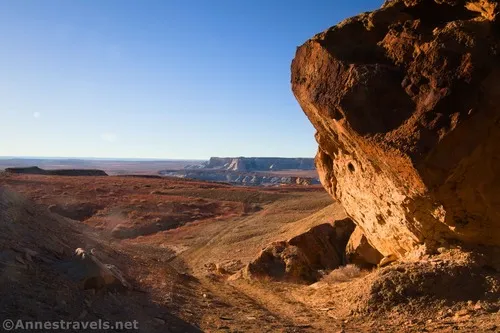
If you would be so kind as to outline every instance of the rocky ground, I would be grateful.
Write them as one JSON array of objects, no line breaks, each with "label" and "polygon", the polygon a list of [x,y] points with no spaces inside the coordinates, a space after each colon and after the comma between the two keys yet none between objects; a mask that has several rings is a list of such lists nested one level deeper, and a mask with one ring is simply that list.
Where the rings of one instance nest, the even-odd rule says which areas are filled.
[{"label": "rocky ground", "polygon": [[[481,258],[456,248],[414,263],[399,262],[380,269],[361,270],[352,275],[320,279],[317,283],[269,278],[253,278],[245,274],[247,264],[254,262],[262,249],[277,241],[294,239],[316,226],[345,218],[344,210],[337,204],[332,205],[328,195],[319,187],[278,188],[270,190],[250,188],[233,188],[222,185],[181,180],[119,177],[69,177],[22,175],[1,176],[0,214],[2,282],[0,311],[2,318],[38,318],[76,320],[121,320],[128,318],[139,320],[142,332],[236,331],[273,332],[374,332],[383,331],[420,332],[425,330],[442,332],[461,331],[477,332],[495,331],[500,322],[498,276],[494,269],[485,267]],[[199,205],[187,205],[200,199],[206,200],[216,206],[198,219],[149,234],[124,238],[110,232],[110,227],[98,223],[118,207],[134,206],[135,215],[123,219],[129,228],[142,231],[142,225],[154,217],[158,204],[184,203],[191,214],[201,209]],[[124,287],[114,278],[115,287],[84,289],[85,283],[95,283],[95,270],[83,265],[74,253],[75,248],[94,249],[92,256],[102,263],[115,265],[130,286]],[[97,207],[95,212],[75,220],[55,212],[52,205],[62,205],[63,199],[90,203]],[[305,238],[314,247],[314,238]],[[170,214],[178,214],[177,210],[169,210]],[[254,208],[245,210],[246,203]]]}]

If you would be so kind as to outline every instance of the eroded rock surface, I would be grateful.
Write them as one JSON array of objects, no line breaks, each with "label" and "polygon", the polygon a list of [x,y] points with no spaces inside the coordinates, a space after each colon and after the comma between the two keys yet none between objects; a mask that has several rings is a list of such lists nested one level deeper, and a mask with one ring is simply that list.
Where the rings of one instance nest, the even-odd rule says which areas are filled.
[{"label": "eroded rock surface", "polygon": [[345,252],[345,248],[351,234],[354,230],[355,226],[351,219],[347,219],[335,221],[334,224],[326,223],[313,227],[306,232],[296,236],[286,241],[276,242],[263,249],[257,258],[246,267],[246,275],[258,278],[265,277],[277,280],[285,280],[295,282],[315,282],[320,276],[320,270],[331,270],[346,264]]},{"label": "eroded rock surface", "polygon": [[126,280],[123,276],[123,274],[116,266],[104,263],[96,257],[93,251],[86,251],[81,248],[76,248],[73,260],[60,264],[61,267],[65,268],[67,274],[73,278],[80,281],[83,289],[92,289],[97,290],[105,288],[118,289],[132,289],[131,285]]},{"label": "eroded rock surface", "polygon": [[209,161],[201,167],[207,169],[238,171],[263,171],[296,170],[314,170],[314,162],[312,158],[284,158],[250,157],[237,157],[231,158],[211,157]]},{"label": "eroded rock surface", "polygon": [[385,256],[402,256],[416,249],[434,249],[452,240],[458,240],[470,244],[500,245],[500,97],[499,26],[497,1],[425,0],[395,0],[386,2],[380,10],[353,17],[317,35],[298,48],[292,67],[292,89],[303,110],[317,130],[316,138],[319,145],[316,163],[323,185],[332,196],[341,202],[347,212],[364,231],[371,244]]},{"label": "eroded rock surface", "polygon": [[237,185],[254,186],[261,186],[278,185],[282,184],[287,185],[314,185],[319,184],[319,179],[316,177],[303,177],[287,175],[280,175],[269,173],[267,174],[263,172],[244,172],[220,169],[187,169],[185,170],[162,170],[158,173],[164,176],[193,179],[215,182],[223,182]]},{"label": "eroded rock surface", "polygon": [[347,262],[362,267],[367,267],[374,266],[379,264],[383,258],[382,254],[379,251],[372,247],[360,227],[356,227],[356,228],[352,234],[346,247],[346,254]]}]

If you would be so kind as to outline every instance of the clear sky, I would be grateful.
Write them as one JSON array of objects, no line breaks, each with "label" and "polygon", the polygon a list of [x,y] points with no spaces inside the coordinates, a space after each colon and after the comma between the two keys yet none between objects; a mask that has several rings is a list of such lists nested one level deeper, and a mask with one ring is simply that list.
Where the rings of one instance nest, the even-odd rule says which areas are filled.
[{"label": "clear sky", "polygon": [[0,0],[0,156],[116,157],[202,159],[212,156],[287,156],[312,157],[316,151],[313,129],[294,98],[290,88],[290,64],[297,47],[310,37],[345,18],[381,6],[382,0],[76,0]]}]

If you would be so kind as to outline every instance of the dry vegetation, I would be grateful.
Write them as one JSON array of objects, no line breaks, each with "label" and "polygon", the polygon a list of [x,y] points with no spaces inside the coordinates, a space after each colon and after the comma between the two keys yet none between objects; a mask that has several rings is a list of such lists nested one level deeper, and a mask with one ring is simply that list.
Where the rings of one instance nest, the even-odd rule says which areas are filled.
[{"label": "dry vegetation", "polygon": [[355,278],[359,277],[361,274],[360,268],[355,265],[351,264],[344,266],[334,270],[327,274],[321,280],[326,283],[338,283],[350,281]]}]

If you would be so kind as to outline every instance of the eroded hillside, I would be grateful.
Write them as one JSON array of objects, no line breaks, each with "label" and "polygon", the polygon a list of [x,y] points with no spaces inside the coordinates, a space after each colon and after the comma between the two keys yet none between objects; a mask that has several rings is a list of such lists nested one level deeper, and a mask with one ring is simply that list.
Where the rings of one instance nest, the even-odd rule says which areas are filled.
[{"label": "eroded hillside", "polygon": [[[134,177],[69,177],[34,175],[2,175],[0,179],[2,191],[1,222],[2,234],[2,277],[9,288],[2,289],[2,316],[9,318],[39,318],[74,320],[138,320],[142,332],[236,331],[261,332],[315,332],[319,331],[370,332],[388,327],[407,326],[407,331],[420,331],[425,328],[445,332],[454,327],[464,331],[493,330],[498,323],[498,275],[484,268],[478,255],[455,249],[425,260],[417,266],[411,263],[400,263],[378,270],[359,270],[350,275],[330,270],[346,262],[331,261],[332,257],[324,249],[336,252],[335,243],[312,230],[336,230],[334,221],[347,218],[343,210],[321,187],[248,188],[183,180]],[[129,286],[95,285],[95,277],[110,274],[82,264],[74,252],[78,248],[83,248],[102,263],[114,265]],[[277,256],[270,266],[262,265],[262,250],[286,242],[288,256]],[[165,220],[180,215],[197,217],[143,233],[144,227],[155,223],[160,214]],[[309,280],[303,275],[272,275],[272,268],[263,275],[256,275],[248,268],[282,267],[283,272],[310,272]],[[125,235],[113,231],[118,224],[130,231]],[[314,262],[301,259],[322,255],[321,260]],[[307,251],[297,257],[294,251]]]}]

